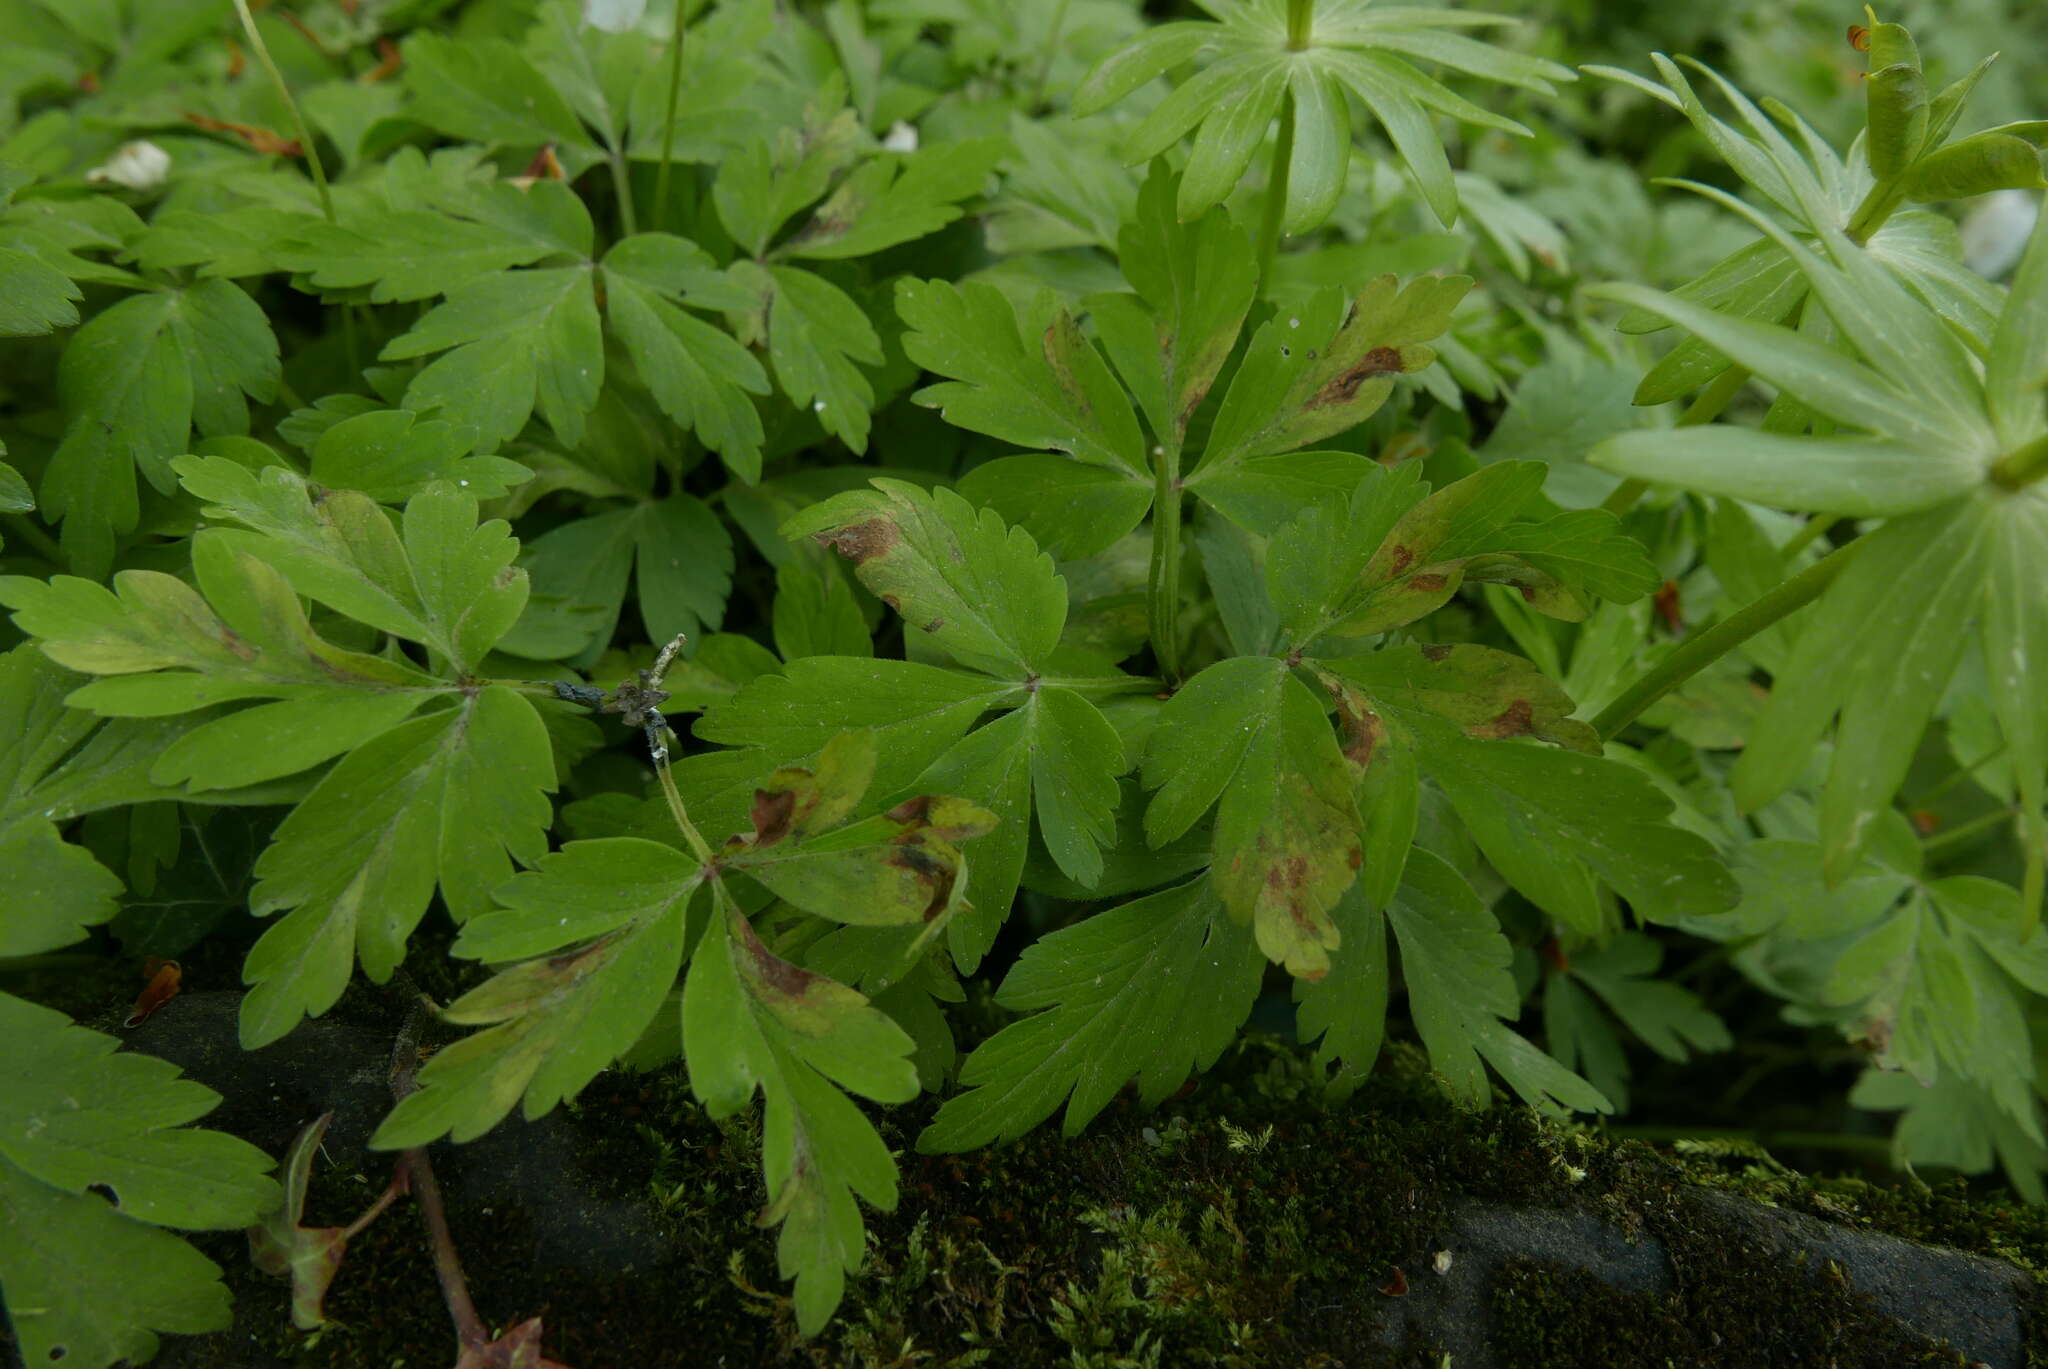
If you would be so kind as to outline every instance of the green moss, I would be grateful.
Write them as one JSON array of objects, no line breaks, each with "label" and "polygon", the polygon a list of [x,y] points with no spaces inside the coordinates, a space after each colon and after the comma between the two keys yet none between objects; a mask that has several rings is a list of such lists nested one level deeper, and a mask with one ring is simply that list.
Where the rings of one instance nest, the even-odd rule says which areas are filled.
[{"label": "green moss", "polygon": [[[898,1211],[871,1215],[871,1257],[830,1329],[812,1343],[800,1340],[768,1235],[752,1224],[761,1199],[754,1128],[713,1125],[691,1101],[680,1071],[601,1077],[577,1107],[601,1141],[591,1168],[608,1192],[651,1199],[670,1246],[658,1267],[630,1274],[533,1271],[539,1232],[520,1211],[455,1212],[456,1235],[480,1311],[500,1324],[543,1315],[548,1353],[572,1365],[782,1364],[891,1369],[1177,1366],[1439,1369],[1441,1352],[1425,1344],[1380,1348],[1376,1316],[1394,1268],[1420,1274],[1457,1201],[1582,1207],[1663,1241],[1686,1276],[1665,1296],[1621,1294],[1586,1275],[1519,1260],[1506,1266],[1492,1305],[1507,1363],[1526,1366],[1790,1363],[1761,1346],[1769,1328],[1807,1327],[1814,1364],[1955,1364],[1898,1339],[1840,1279],[1787,1270],[1727,1239],[1703,1205],[1673,1200],[1690,1179],[1847,1223],[2004,1254],[2032,1269],[2048,1251],[2038,1213],[1966,1200],[1961,1189],[1899,1190],[1692,1163],[1688,1174],[1639,1144],[1613,1145],[1513,1106],[1469,1116],[1448,1104],[1415,1055],[1397,1049],[1354,1101],[1325,1108],[1300,1052],[1250,1041],[1185,1097],[1149,1114],[1125,1098],[1078,1139],[1045,1127],[1010,1146],[959,1156],[918,1156],[911,1147],[931,1102],[878,1114],[904,1169]],[[326,1369],[384,1369],[445,1364],[452,1340],[417,1211],[402,1202],[357,1241],[327,1303],[336,1325],[312,1338],[289,1330],[283,1286],[229,1260],[239,1306],[237,1332],[294,1363]],[[313,1220],[344,1222],[382,1186],[382,1171],[318,1176]]]}]

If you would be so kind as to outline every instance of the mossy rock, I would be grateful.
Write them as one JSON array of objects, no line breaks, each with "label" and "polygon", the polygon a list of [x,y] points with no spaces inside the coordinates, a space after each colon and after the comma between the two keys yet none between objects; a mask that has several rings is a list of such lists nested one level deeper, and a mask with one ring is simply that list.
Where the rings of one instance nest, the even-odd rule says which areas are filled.
[{"label": "mossy rock", "polygon": [[[498,1327],[542,1315],[547,1354],[578,1369],[778,1365],[1121,1369],[1125,1366],[1427,1366],[1878,1366],[2048,1363],[2040,1268],[2048,1268],[2048,1223],[2041,1211],[1945,1187],[1802,1178],[1738,1153],[1685,1163],[1505,1104],[1475,1115],[1450,1105],[1415,1054],[1395,1047],[1357,1096],[1326,1105],[1301,1051],[1254,1037],[1163,1109],[1146,1113],[1127,1097],[1077,1139],[1046,1126],[1007,1148],[923,1157],[911,1147],[929,1103],[876,1114],[904,1169],[898,1210],[870,1216],[871,1256],[832,1326],[813,1341],[799,1339],[768,1234],[753,1225],[762,1197],[751,1128],[713,1125],[691,1101],[680,1070],[601,1076],[574,1107],[433,1153],[476,1305]],[[234,994],[181,997],[137,1033],[137,1045],[174,1060],[229,1098],[211,1121],[277,1152],[318,1111],[336,1108],[307,1222],[345,1224],[385,1185],[389,1160],[362,1146],[380,1111],[389,1030],[358,997],[273,1048],[247,1055],[234,1043]],[[356,1240],[326,1301],[331,1324],[310,1336],[291,1329],[286,1286],[253,1270],[239,1235],[198,1238],[229,1273],[237,1304],[231,1332],[166,1342],[164,1365],[440,1369],[455,1353],[418,1210],[401,1202]]]}]

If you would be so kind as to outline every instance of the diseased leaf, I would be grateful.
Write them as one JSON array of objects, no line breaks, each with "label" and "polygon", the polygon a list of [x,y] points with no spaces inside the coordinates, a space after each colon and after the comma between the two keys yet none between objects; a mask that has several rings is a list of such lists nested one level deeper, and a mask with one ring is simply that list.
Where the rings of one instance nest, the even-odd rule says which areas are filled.
[{"label": "diseased leaf", "polygon": [[1356,878],[1363,858],[1353,789],[1359,772],[1341,751],[1317,697],[1278,660],[1244,657],[1218,663],[1189,680],[1162,712],[1145,757],[1144,782],[1158,790],[1146,815],[1146,834],[1155,847],[1181,834],[1213,804],[1218,805],[1212,877],[1224,905],[1236,919],[1252,923],[1261,951],[1299,977],[1315,979],[1326,973],[1341,936],[1329,913]]},{"label": "diseased leaf", "polygon": [[897,283],[897,310],[909,328],[902,345],[912,362],[951,379],[916,392],[917,401],[939,409],[949,422],[1028,449],[1064,451],[1085,464],[1149,475],[1149,465],[1135,416],[1110,371],[1069,314],[1041,300],[1030,319],[1020,318],[1002,293],[986,283],[954,284],[905,278]]},{"label": "diseased leaf", "polygon": [[1311,445],[1357,425],[1378,409],[1392,391],[1394,376],[1423,369],[1436,354],[1422,343],[1445,332],[1453,309],[1471,287],[1470,277],[1423,277],[1402,287],[1391,274],[1374,281],[1349,300],[1336,290],[1322,290],[1293,312],[1284,311],[1258,329],[1226,393],[1190,485],[1197,486],[1204,472]]},{"label": "diseased leaf", "polygon": [[1182,225],[1173,212],[1174,180],[1162,164],[1155,164],[1139,196],[1135,217],[1121,230],[1118,243],[1121,266],[1137,293],[1091,296],[1088,305],[1110,356],[1158,438],[1178,449],[1195,409],[1202,403],[1236,340],[1255,293],[1255,259],[1246,238],[1220,209],[1212,211],[1193,224]]},{"label": "diseased leaf", "polygon": [[849,559],[863,584],[903,615],[907,628],[920,632],[961,663],[1008,679],[1038,674],[1057,643],[1065,621],[1066,594],[1051,562],[1022,530],[1006,527],[994,513],[975,510],[951,490],[926,491],[901,481],[876,477],[872,491],[848,491],[816,505],[784,524],[780,533],[786,538],[811,537]]}]

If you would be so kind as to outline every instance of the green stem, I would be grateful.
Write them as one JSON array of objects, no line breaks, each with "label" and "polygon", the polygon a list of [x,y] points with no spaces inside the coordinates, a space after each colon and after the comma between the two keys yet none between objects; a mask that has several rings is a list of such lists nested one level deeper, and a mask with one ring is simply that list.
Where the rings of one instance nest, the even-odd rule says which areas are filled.
[{"label": "green stem", "polygon": [[1839,515],[1825,515],[1810,518],[1779,550],[1779,555],[1788,562],[1804,549],[1822,536],[1839,521]]},{"label": "green stem", "polygon": [[1864,544],[1855,540],[1839,548],[1736,613],[1681,644],[1656,667],[1641,677],[1603,710],[1592,724],[1603,740],[1612,739],[1648,707],[1738,645],[1813,601],[1833,582]]},{"label": "green stem", "polygon": [[670,61],[665,119],[660,160],[655,183],[653,208],[657,223],[664,227],[673,227],[668,222],[668,193],[679,92],[685,31],[684,7],[680,0],[675,11],[674,28],[670,43]]},{"label": "green stem", "polygon": [[1258,246],[1257,277],[1261,296],[1271,297],[1272,271],[1282,230],[1295,132],[1295,103],[1290,91],[1284,96],[1278,135],[1275,142]]},{"label": "green stem", "polygon": [[1179,682],[1181,670],[1179,634],[1181,498],[1178,453],[1162,448],[1155,459],[1155,480],[1152,551],[1149,571],[1148,622],[1154,652],[1161,674],[1171,685]]},{"label": "green stem", "polygon": [[1067,15],[1070,0],[1056,0],[1055,8],[1045,45],[1044,53],[1037,70],[1026,110],[1033,111],[1042,108],[1044,91],[1047,84]]},{"label": "green stem", "polygon": [[653,758],[656,775],[674,820],[701,865],[709,865],[714,858],[711,848],[689,817],[671,772],[668,753],[669,745],[678,740],[672,730],[663,725],[662,730],[663,745]]},{"label": "green stem", "polygon": [[1146,676],[1088,677],[1040,676],[1032,683],[1041,688],[1060,688],[1090,698],[1105,698],[1128,694],[1157,693],[1165,684],[1160,678]]},{"label": "green stem", "polygon": [[2000,457],[1991,467],[1990,474],[1992,481],[2009,490],[2019,490],[2048,475],[2048,434],[2044,434]]},{"label": "green stem", "polygon": [[607,160],[619,207],[621,225],[624,236],[632,236],[637,232],[636,219],[628,170],[622,150],[616,145],[610,145],[607,152]]},{"label": "green stem", "polygon": [[310,129],[280,70],[276,65],[256,24],[247,0],[233,0],[238,16],[253,50],[269,76],[292,117],[297,138],[310,170],[325,217],[331,223],[335,222],[336,216],[325,172]]},{"label": "green stem", "polygon": [[[1713,422],[1725,409],[1750,378],[1752,372],[1738,365],[1732,365],[1706,386],[1676,422],[1677,427],[1701,426]],[[1620,517],[1625,516],[1649,489],[1649,482],[1628,477],[1603,502],[1602,507]]]},{"label": "green stem", "polygon": [[1925,792],[1908,801],[1906,805],[1909,809],[1924,809],[1965,780],[1971,777],[1984,765],[2004,754],[2007,745],[2002,741],[1968,765],[1960,765]]},{"label": "green stem", "polygon": [[27,516],[23,514],[6,514],[4,518],[5,525],[23,541],[32,546],[54,565],[63,566],[69,564],[58,542]]},{"label": "green stem", "polygon": [[1601,507],[1612,513],[1618,518],[1625,516],[1640,500],[1649,488],[1649,482],[1638,478],[1631,477],[1623,479],[1602,503]]},{"label": "green stem", "polygon": [[1922,853],[1929,855],[1967,840],[2001,824],[2011,822],[2018,811],[2013,808],[2001,808],[1978,816],[1955,827],[1929,836],[1922,841]]},{"label": "green stem", "polygon": [[1288,0],[1287,8],[1288,22],[1288,46],[1291,51],[1304,51],[1310,46],[1313,27],[1314,0]]}]

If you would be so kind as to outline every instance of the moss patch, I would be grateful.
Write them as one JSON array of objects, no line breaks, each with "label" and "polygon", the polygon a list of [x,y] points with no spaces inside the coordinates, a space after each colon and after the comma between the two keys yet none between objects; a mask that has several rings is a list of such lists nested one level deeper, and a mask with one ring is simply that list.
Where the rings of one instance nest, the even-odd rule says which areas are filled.
[{"label": "moss patch", "polygon": [[[1693,1162],[1685,1171],[1638,1143],[1612,1145],[1514,1106],[1470,1116],[1448,1104],[1415,1055],[1397,1049],[1354,1101],[1323,1107],[1300,1052],[1257,1040],[1246,1044],[1188,1095],[1148,1114],[1125,1098],[1079,1139],[1045,1127],[1011,1146],[958,1156],[919,1156],[910,1148],[930,1102],[879,1114],[905,1171],[898,1211],[871,1215],[871,1257],[833,1325],[814,1342],[799,1340],[768,1235],[752,1226],[761,1198],[752,1128],[711,1124],[691,1102],[679,1071],[601,1077],[578,1107],[600,1196],[638,1195],[658,1213],[669,1247],[656,1267],[623,1273],[536,1260],[550,1234],[510,1208],[452,1214],[479,1310],[499,1325],[541,1314],[548,1353],[580,1369],[624,1365],[1003,1366],[1007,1369],[1196,1365],[1439,1369],[1436,1346],[1382,1344],[1379,1312],[1403,1275],[1423,1278],[1452,1206],[1462,1201],[1583,1208],[1666,1243],[1680,1277],[1666,1295],[1621,1294],[1585,1274],[1510,1260],[1490,1305],[1503,1362],[1520,1366],[1789,1363],[1794,1350],[1844,1364],[1953,1364],[1871,1315],[1867,1300],[1824,1271],[1788,1271],[1728,1241],[1684,1190],[1699,1182],[1853,1225],[1996,1253],[2038,1269],[2048,1249],[2039,1213],[1966,1199],[1962,1189],[1890,1189]],[[213,1242],[235,1285],[238,1327],[184,1363],[246,1363],[250,1340],[285,1362],[329,1369],[444,1365],[453,1344],[416,1209],[401,1203],[356,1242],[327,1302],[336,1325],[308,1338],[289,1329],[283,1284],[255,1274],[233,1240]],[[345,1222],[384,1182],[377,1170],[319,1175],[312,1219]],[[1809,1330],[1810,1348],[1765,1339],[1789,1327]]]}]

